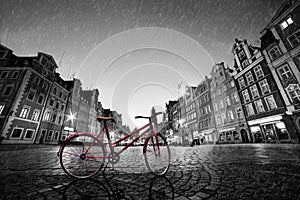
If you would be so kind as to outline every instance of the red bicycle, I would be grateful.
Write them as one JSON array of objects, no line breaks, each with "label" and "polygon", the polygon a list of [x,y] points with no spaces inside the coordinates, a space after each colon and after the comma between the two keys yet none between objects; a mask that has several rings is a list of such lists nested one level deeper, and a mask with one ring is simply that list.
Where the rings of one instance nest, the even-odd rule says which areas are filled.
[{"label": "red bicycle", "polygon": [[[65,139],[60,148],[58,153],[61,166],[67,174],[73,177],[82,179],[91,177],[97,174],[101,170],[104,165],[106,160],[113,165],[119,161],[120,154],[125,151],[128,147],[132,145],[140,138],[148,132],[149,132],[145,140],[143,147],[143,153],[146,165],[151,172],[157,175],[163,175],[168,171],[170,164],[170,150],[166,140],[162,135],[154,130],[152,122],[153,117],[162,113],[158,112],[150,117],[138,116],[134,117],[148,119],[149,123],[138,129],[113,142],[111,141],[107,123],[107,121],[114,121],[114,117],[105,117],[101,116],[97,117],[99,122],[104,122],[104,126],[98,135],[86,132],[80,132],[71,135]],[[117,152],[114,151],[114,147],[121,142],[147,128],[148,129],[144,131],[127,144]],[[101,136],[105,131],[108,140],[109,150],[107,152],[106,146]]]}]

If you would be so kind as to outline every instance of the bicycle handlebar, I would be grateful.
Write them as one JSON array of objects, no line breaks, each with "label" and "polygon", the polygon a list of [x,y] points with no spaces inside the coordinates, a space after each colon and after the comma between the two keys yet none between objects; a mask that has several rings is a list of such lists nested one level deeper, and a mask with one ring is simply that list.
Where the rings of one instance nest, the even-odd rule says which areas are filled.
[{"label": "bicycle handlebar", "polygon": [[139,116],[135,116],[135,119],[141,118],[150,119],[150,118],[160,114],[162,114],[162,112],[156,112],[158,113],[154,113],[151,117]]}]

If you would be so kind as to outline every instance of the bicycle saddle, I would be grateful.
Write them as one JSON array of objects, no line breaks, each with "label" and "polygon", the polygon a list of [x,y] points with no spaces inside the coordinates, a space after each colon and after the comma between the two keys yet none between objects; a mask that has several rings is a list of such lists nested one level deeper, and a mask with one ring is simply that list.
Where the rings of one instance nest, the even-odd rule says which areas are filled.
[{"label": "bicycle saddle", "polygon": [[97,119],[99,122],[104,121],[111,121],[115,122],[115,121],[114,117],[107,117],[101,116],[97,116]]}]

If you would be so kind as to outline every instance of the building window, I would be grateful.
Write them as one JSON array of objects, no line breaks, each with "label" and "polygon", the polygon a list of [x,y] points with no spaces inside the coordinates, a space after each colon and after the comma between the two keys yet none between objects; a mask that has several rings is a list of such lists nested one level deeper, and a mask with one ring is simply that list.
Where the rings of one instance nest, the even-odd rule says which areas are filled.
[{"label": "building window", "polygon": [[269,110],[276,109],[277,107],[276,103],[274,99],[273,95],[266,97],[265,100],[267,104]]},{"label": "building window", "polygon": [[44,68],[42,73],[43,73],[44,76],[47,76],[48,75],[48,71]]},{"label": "building window", "polygon": [[231,105],[230,100],[228,96],[225,97],[225,102],[226,106],[230,106]]},{"label": "building window", "polygon": [[44,95],[40,95],[38,98],[38,99],[37,103],[42,104],[44,99]]},{"label": "building window", "polygon": [[57,115],[55,113],[52,118],[52,122],[55,123],[56,121],[56,119]]},{"label": "building window", "polygon": [[286,64],[282,66],[277,69],[278,73],[279,73],[282,80],[286,80],[292,77],[293,77],[293,75],[287,64]]},{"label": "building window", "polygon": [[59,116],[58,119],[58,124],[61,124],[62,120],[62,116]]},{"label": "building window", "polygon": [[283,30],[289,26],[289,25],[293,24],[293,21],[291,17],[289,17],[289,18],[283,21],[280,25],[281,29]]},{"label": "building window", "polygon": [[13,80],[14,79],[17,79],[19,75],[19,71],[14,71],[12,75]]},{"label": "building window", "polygon": [[267,94],[270,93],[270,89],[268,83],[266,79],[262,80],[264,81],[259,82],[260,87],[263,94]]},{"label": "building window", "polygon": [[9,71],[2,71],[0,75],[0,78],[3,79],[8,77],[9,73]]},{"label": "building window", "polygon": [[245,68],[249,65],[249,61],[247,60],[246,60],[242,62],[242,67]]},{"label": "building window", "polygon": [[50,140],[52,139],[53,131],[51,129],[48,133],[47,139]]},{"label": "building window", "polygon": [[250,84],[254,82],[254,81],[251,71],[250,71],[247,73],[246,74],[247,83]]},{"label": "building window", "polygon": [[10,138],[19,139],[20,139],[23,131],[23,128],[20,128],[14,127]]},{"label": "building window", "polygon": [[253,99],[259,97],[259,93],[256,85],[254,85],[250,87],[250,91]]},{"label": "building window", "polygon": [[232,111],[231,110],[227,112],[227,113],[229,120],[234,120],[234,116]]},{"label": "building window", "polygon": [[246,105],[246,109],[248,116],[256,114],[254,112],[254,110],[252,104],[251,103]]},{"label": "building window", "polygon": [[289,35],[288,40],[292,47],[295,47],[299,45],[300,43],[300,30],[297,31],[290,36]]},{"label": "building window", "polygon": [[34,84],[39,85],[40,81],[40,78],[39,77],[35,77],[34,80]]},{"label": "building window", "polygon": [[58,140],[59,136],[59,132],[57,131],[56,130],[54,140]]},{"label": "building window", "polygon": [[238,102],[239,100],[238,101],[238,96],[236,92],[234,93],[232,93],[232,98],[233,102]]},{"label": "building window", "polygon": [[299,85],[293,84],[292,84],[288,86],[287,90],[289,95],[293,102],[294,103],[300,103],[300,89]]},{"label": "building window", "polygon": [[238,80],[240,87],[241,88],[245,87],[245,82],[243,77],[240,77]]},{"label": "building window", "polygon": [[32,139],[33,136],[35,131],[32,129],[27,129],[25,135],[25,139]]},{"label": "building window", "polygon": [[225,123],[226,121],[226,113],[221,113],[221,123]]},{"label": "building window", "polygon": [[245,56],[245,54],[243,50],[239,52],[238,55],[240,59],[244,58]]},{"label": "building window", "polygon": [[42,88],[45,90],[49,89],[48,88],[48,83],[46,82],[44,82]]},{"label": "building window", "polygon": [[53,94],[57,95],[55,94],[57,94],[57,89],[55,87],[53,90]]},{"label": "building window", "polygon": [[35,91],[30,90],[27,96],[27,99],[33,101],[35,96]]},{"label": "building window", "polygon": [[46,112],[45,114],[44,121],[50,121],[50,116],[51,116],[50,112]]},{"label": "building window", "polygon": [[214,103],[214,107],[215,111],[218,111],[218,107],[217,103]]},{"label": "building window", "polygon": [[5,107],[4,105],[0,105],[0,115],[1,115]]},{"label": "building window", "polygon": [[58,103],[60,102],[57,102],[55,108],[58,109],[60,104]]},{"label": "building window", "polygon": [[238,119],[242,119],[242,111],[241,107],[239,107],[235,109],[236,113]]},{"label": "building window", "polygon": [[2,96],[10,96],[12,92],[13,88],[14,87],[10,85],[6,85],[8,86],[5,86],[4,90],[3,88]]},{"label": "building window", "polygon": [[29,110],[31,110],[27,107],[24,107],[21,111],[20,116],[19,117],[23,118],[27,118],[28,114],[29,114]]},{"label": "building window", "polygon": [[220,116],[218,114],[216,117],[216,121],[217,125],[221,124],[220,120]]},{"label": "building window", "polygon": [[246,102],[250,101],[250,97],[247,89],[246,88],[243,92],[242,90],[242,94],[244,102]]},{"label": "building window", "polygon": [[63,103],[61,106],[61,111],[64,111],[65,107],[65,105]]},{"label": "building window", "polygon": [[264,76],[264,74],[260,65],[259,65],[255,67],[254,70],[255,75],[257,79],[258,79]]},{"label": "building window", "polygon": [[254,102],[255,104],[255,105],[257,112],[264,112],[265,110],[262,102],[261,99],[259,100]]},{"label": "building window", "polygon": [[219,105],[220,109],[224,108],[223,100],[219,100]]},{"label": "building window", "polygon": [[49,103],[50,106],[53,106],[54,102],[54,100],[52,98]]},{"label": "building window", "polygon": [[38,121],[39,116],[40,112],[39,110],[34,110],[33,114],[32,115],[32,120],[37,121]]},{"label": "building window", "polygon": [[207,107],[208,108],[208,112],[211,113],[211,108],[209,104]]},{"label": "building window", "polygon": [[269,54],[272,59],[273,60],[274,60],[281,56],[281,52],[278,47],[279,46],[275,46],[269,50]]}]

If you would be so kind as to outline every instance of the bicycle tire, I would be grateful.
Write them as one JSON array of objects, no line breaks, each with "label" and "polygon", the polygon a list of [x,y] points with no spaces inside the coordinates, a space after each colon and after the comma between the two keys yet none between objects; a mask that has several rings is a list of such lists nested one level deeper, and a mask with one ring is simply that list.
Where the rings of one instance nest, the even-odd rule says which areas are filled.
[{"label": "bicycle tire", "polygon": [[[105,153],[103,143],[94,136],[88,133],[78,133],[66,140],[62,145],[59,156],[60,156],[60,162],[61,166],[66,173],[72,177],[80,179],[84,179],[89,178],[97,174],[102,168],[104,164],[105,160]],[[84,153],[87,148],[90,148],[87,154]],[[87,158],[90,156],[99,156],[96,158]]]},{"label": "bicycle tire", "polygon": [[[170,153],[170,149],[168,144],[165,138],[159,133],[157,133],[157,142],[154,134],[147,138],[144,144],[143,152],[146,164],[149,170],[154,174],[159,176],[162,175],[166,174],[170,166],[170,162],[171,158]],[[159,151],[158,149],[159,146]]]}]

